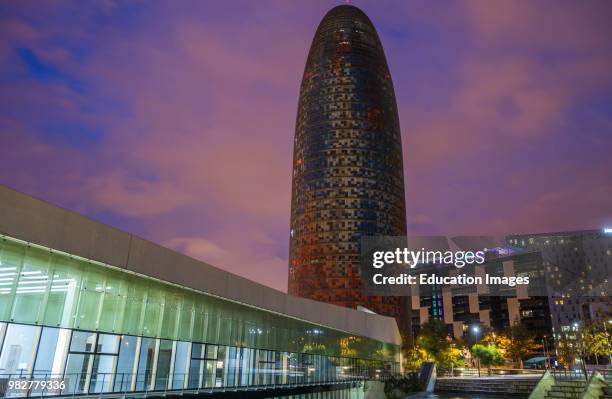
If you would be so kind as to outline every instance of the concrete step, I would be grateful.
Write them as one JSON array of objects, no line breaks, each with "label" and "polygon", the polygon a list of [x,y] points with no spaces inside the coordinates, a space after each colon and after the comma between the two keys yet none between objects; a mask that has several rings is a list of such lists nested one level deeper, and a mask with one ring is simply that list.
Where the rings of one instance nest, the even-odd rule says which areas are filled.
[{"label": "concrete step", "polygon": [[585,387],[578,387],[556,386],[556,385],[551,387],[551,391],[564,392],[580,392],[584,391]]},{"label": "concrete step", "polygon": [[573,393],[553,392],[547,392],[545,397],[553,399],[551,398],[559,399],[563,398],[570,399],[576,399],[580,398],[581,394],[582,393]]},{"label": "concrete step", "polygon": [[583,381],[571,380],[556,380],[555,383],[556,386],[568,386],[573,387],[577,386],[582,387],[586,386],[586,382],[582,380]]},{"label": "concrete step", "polygon": [[538,381],[537,379],[531,379],[487,378],[441,378],[436,380],[435,391],[440,392],[468,392],[478,394],[492,394],[503,395],[503,397],[518,396],[527,397],[536,385]]},{"label": "concrete step", "polygon": [[548,391],[545,396],[546,399],[580,399],[586,387],[586,382],[581,380],[563,380],[557,379],[552,387]]}]

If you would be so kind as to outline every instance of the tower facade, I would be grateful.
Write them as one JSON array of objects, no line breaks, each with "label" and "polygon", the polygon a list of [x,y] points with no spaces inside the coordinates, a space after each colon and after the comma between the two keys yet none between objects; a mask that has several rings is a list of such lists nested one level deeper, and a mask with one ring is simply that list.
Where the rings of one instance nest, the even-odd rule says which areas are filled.
[{"label": "tower facade", "polygon": [[311,45],[301,84],[294,143],[290,243],[289,294],[353,308],[361,305],[377,313],[399,318],[402,309],[400,297],[367,297],[362,295],[359,270],[360,240],[361,236],[406,236],[406,219],[401,138],[398,114],[392,81],[382,46],[373,24],[361,10],[351,5],[340,5],[329,11],[319,25]]}]

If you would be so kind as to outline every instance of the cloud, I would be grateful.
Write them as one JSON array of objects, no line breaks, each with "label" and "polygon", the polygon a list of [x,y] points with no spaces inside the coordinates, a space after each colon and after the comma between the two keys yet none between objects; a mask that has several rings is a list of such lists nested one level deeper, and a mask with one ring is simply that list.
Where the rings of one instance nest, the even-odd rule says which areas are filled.
[{"label": "cloud", "polygon": [[92,205],[98,207],[102,210],[112,210],[117,213],[135,217],[153,217],[186,205],[193,201],[189,193],[167,181],[148,181],[124,175],[117,172],[98,176],[93,176],[85,180],[85,185],[81,189],[84,194],[96,202]]},{"label": "cloud", "polygon": [[[308,49],[317,24],[332,2],[238,2],[229,7],[223,2],[190,3],[190,7],[177,8],[165,3],[106,3],[85,7],[80,3],[23,3],[3,4],[0,20],[0,66],[3,72],[0,99],[0,182],[68,207],[232,271],[281,289],[286,286],[292,147],[299,86]],[[408,223],[415,234],[447,234],[534,231],[598,226],[611,213],[609,180],[612,121],[609,99],[612,92],[609,2],[569,3],[455,2],[442,9],[419,3],[362,2],[380,33],[393,75],[403,132]],[[38,73],[19,53],[24,48],[54,76]]]},{"label": "cloud", "polygon": [[609,38],[612,31],[608,20],[612,12],[612,6],[607,0],[594,0],[586,4],[569,2],[561,4],[555,1],[517,2],[507,0],[493,3],[485,0],[473,0],[466,3],[467,14],[471,25],[477,32],[476,38],[482,44],[496,47],[504,51],[511,49],[521,52],[533,50],[539,51],[568,50],[586,53],[610,46]]},{"label": "cloud", "polygon": [[287,279],[278,278],[286,275],[288,264],[287,259],[276,256],[263,247],[254,245],[258,241],[247,241],[241,240],[238,244],[228,248],[223,247],[218,243],[202,237],[177,237],[164,242],[163,245],[174,249],[187,255],[203,261],[282,291],[287,292]]}]

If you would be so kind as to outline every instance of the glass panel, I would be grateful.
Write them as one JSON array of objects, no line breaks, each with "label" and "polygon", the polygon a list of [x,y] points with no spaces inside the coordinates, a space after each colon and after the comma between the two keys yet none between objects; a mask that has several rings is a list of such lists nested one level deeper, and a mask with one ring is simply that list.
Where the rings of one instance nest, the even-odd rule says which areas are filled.
[{"label": "glass panel", "polygon": [[163,312],[162,319],[161,331],[160,336],[164,338],[170,338],[174,337],[177,317],[179,316],[178,305],[180,298],[173,294],[167,294],[162,308]]},{"label": "glass panel", "polygon": [[192,358],[195,358],[200,359],[205,358],[205,348],[206,348],[205,344],[197,343],[193,343],[192,346],[192,355],[191,353]]},{"label": "glass panel", "polygon": [[251,355],[251,349],[247,348],[242,348],[242,355],[241,362],[242,360],[241,368],[241,372],[240,385],[245,386],[249,385],[249,378],[251,371],[250,363]]},{"label": "glass panel", "polygon": [[8,321],[11,310],[10,308],[17,281],[18,275],[21,269],[25,251],[25,247],[17,244],[13,242],[2,239],[0,243],[0,318]]},{"label": "glass panel", "polygon": [[[176,344],[176,348],[174,364],[172,388],[175,389],[183,389],[185,378],[186,380],[188,357],[188,352],[190,344],[188,342],[178,341]],[[197,362],[199,363],[199,359]]]},{"label": "glass panel", "polygon": [[193,298],[189,295],[185,294],[182,305],[180,306],[179,313],[178,336],[177,338],[183,340],[188,341],[192,340],[192,328],[191,323],[193,312]]},{"label": "glass panel", "polygon": [[41,250],[36,248],[28,247],[27,253],[21,273],[19,275],[19,280],[17,285],[11,318],[16,322],[30,323],[34,323],[38,322],[39,315],[44,297],[49,284],[48,268],[50,261],[50,252]]},{"label": "glass panel", "polygon": [[232,334],[232,322],[231,318],[227,317],[219,317],[219,323],[220,321],[217,337],[218,339],[214,342],[218,342],[224,344],[231,344],[231,339],[230,335]]},{"label": "glass panel", "polygon": [[153,370],[153,365],[155,350],[156,340],[151,338],[142,338],[140,351],[136,384],[136,390],[141,391],[150,389]]},{"label": "glass panel", "polygon": [[115,273],[109,274],[107,276],[104,291],[102,309],[98,326],[98,330],[109,331],[117,331],[118,318],[121,316],[121,309],[123,305],[123,299],[120,294],[120,285],[121,283],[119,279],[115,277]]},{"label": "glass panel", "polygon": [[280,355],[280,365],[279,370],[282,370],[281,375],[282,377],[280,383],[285,384],[287,384],[288,376],[288,356],[287,352],[282,352]]},{"label": "glass panel", "polygon": [[42,330],[34,371],[34,378],[43,378],[51,376],[58,340],[60,329],[56,328],[50,328],[46,327]]},{"label": "glass panel", "polygon": [[216,360],[207,360],[205,363],[204,386],[208,388],[213,387],[215,386],[216,366]]},{"label": "glass panel", "polygon": [[40,327],[16,324],[9,324],[7,330],[2,348],[2,352],[0,356],[0,374],[7,374],[29,375],[32,370],[32,366],[34,355],[34,349],[37,343]]},{"label": "glass panel", "polygon": [[206,359],[217,359],[218,347],[217,345],[206,345]]},{"label": "glass panel", "polygon": [[[57,328],[43,327],[36,357],[33,378],[39,379],[43,381],[49,380],[53,378],[61,379],[63,376],[61,372],[63,366],[66,359],[70,334],[70,330],[61,329]],[[60,395],[62,391],[61,388],[51,390],[46,388],[34,386],[28,395],[32,397],[39,397],[45,395]]]},{"label": "glass panel", "polygon": [[217,352],[217,357],[215,377],[215,387],[221,387],[225,386],[225,372],[226,358],[225,360],[226,352],[226,347],[222,346],[219,346]]},{"label": "glass panel", "polygon": [[66,367],[65,376],[67,388],[65,393],[85,393],[87,389],[90,363],[92,355],[88,354],[71,354],[68,355]]},{"label": "glass panel", "polygon": [[99,334],[96,352],[108,354],[117,354],[119,349],[120,335],[103,334]]},{"label": "glass panel", "polygon": [[169,340],[161,340],[159,349],[157,366],[155,388],[157,390],[163,390],[167,388],[168,384],[168,380],[170,368],[170,364],[172,355],[173,342]]},{"label": "glass panel", "polygon": [[295,353],[290,353],[288,356],[289,378],[289,383],[295,383],[299,381],[298,359],[298,355]]},{"label": "glass panel", "polygon": [[82,283],[78,305],[76,328],[87,329],[97,329],[99,326],[98,321],[98,317],[103,297],[105,285],[105,280],[106,276],[100,272],[94,272],[95,268],[91,267],[87,267],[88,272],[84,276]]},{"label": "glass panel", "polygon": [[60,375],[64,372],[64,368],[66,360],[66,356],[68,352],[72,334],[72,331],[67,329],[60,329],[58,336],[57,342],[57,346],[55,349],[55,354],[52,367],[52,374],[55,376]]},{"label": "glass panel", "polygon": [[237,348],[233,347],[228,347],[227,352],[227,362],[226,369],[227,375],[226,382],[226,386],[231,387],[235,386],[236,382],[237,367],[237,363],[236,359],[237,355]]},{"label": "glass panel", "polygon": [[89,390],[90,393],[110,392],[112,387],[114,366],[117,358],[117,356],[111,355],[98,355],[96,354],[94,358],[91,379]]},{"label": "glass panel", "polygon": [[155,336],[158,334],[160,318],[163,300],[159,293],[152,289],[149,289],[147,295],[145,314],[143,322],[143,328],[142,335],[151,335]]},{"label": "glass panel", "polygon": [[127,291],[125,302],[126,305],[123,322],[124,332],[128,334],[132,334],[141,335],[141,321],[143,314],[145,304],[146,290],[146,286],[141,285],[131,284]]},{"label": "glass panel", "polygon": [[205,341],[219,343],[219,335],[218,331],[219,327],[219,318],[215,313],[209,312],[205,315],[207,324],[206,329],[206,336]]},{"label": "glass panel", "polygon": [[96,332],[80,331],[73,331],[70,349],[71,352],[94,352],[96,339]]},{"label": "glass panel", "polygon": [[114,390],[118,392],[125,392],[130,390],[131,386],[134,363],[136,352],[137,338],[133,336],[122,336],[119,352],[119,356],[116,371],[115,383]]},{"label": "glass panel", "polygon": [[194,341],[205,340],[205,333],[204,329],[205,327],[204,322],[205,324],[204,314],[201,308],[202,306],[200,302],[199,304],[194,305],[193,315],[194,314],[193,328],[190,340]]},{"label": "glass panel", "polygon": [[188,388],[197,388],[202,386],[200,381],[200,377],[203,371],[203,361],[200,359],[203,359],[205,355],[205,345],[198,343],[193,343],[192,345],[190,366],[189,367],[189,375]]},{"label": "glass panel", "polygon": [[52,260],[53,278],[43,318],[45,324],[66,327],[73,327],[74,320],[72,317],[79,295],[79,291],[80,273],[77,272],[78,268],[77,261],[62,255],[54,254]]}]

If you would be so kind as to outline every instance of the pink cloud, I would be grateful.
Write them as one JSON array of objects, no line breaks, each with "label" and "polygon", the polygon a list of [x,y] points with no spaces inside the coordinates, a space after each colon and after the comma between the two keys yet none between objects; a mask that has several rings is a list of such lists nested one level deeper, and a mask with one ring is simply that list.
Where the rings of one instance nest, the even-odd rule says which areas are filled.
[{"label": "pink cloud", "polygon": [[[121,26],[120,4],[110,2],[82,11],[77,3],[59,6],[25,3],[24,17],[0,17],[0,28],[6,38],[0,46],[0,66],[25,77],[24,66],[15,61],[15,47],[28,47],[45,63],[87,84],[81,93],[60,82],[15,79],[0,88],[0,122],[2,182],[90,215],[110,219],[111,223],[213,264],[281,289],[286,285],[292,143],[298,92],[308,48],[317,23],[332,3],[289,3],[278,1],[263,6],[246,3],[224,12],[223,24],[210,17],[223,3],[194,3],[188,14],[160,2],[129,18],[129,26]],[[408,223],[423,234],[490,233],[594,227],[611,214],[609,172],[612,167],[600,150],[612,145],[604,133],[612,131],[609,115],[595,110],[587,121],[572,116],[583,105],[612,91],[610,39],[605,3],[576,4],[497,2],[450,3],[446,9],[434,8],[428,3],[362,3],[379,29],[392,68],[403,131]],[[100,140],[86,150],[59,136],[45,135],[44,130],[58,121],[60,132],[64,125],[91,126],[102,132]]]},{"label": "pink cloud", "polygon": [[513,48],[519,51],[527,51],[537,49],[569,49],[583,53],[587,53],[611,45],[608,39],[611,32],[609,20],[612,11],[612,7],[607,0],[592,0],[587,3],[573,2],[540,1],[534,2],[519,2],[508,0],[492,2],[484,0],[474,0],[466,3],[467,14],[472,25],[478,33],[476,37],[484,43],[493,47]]}]

